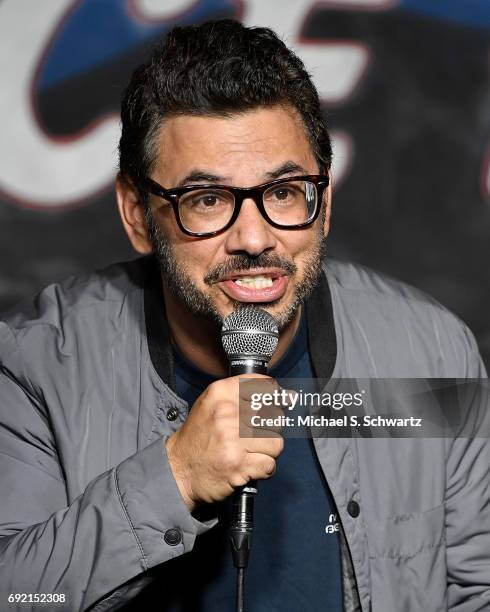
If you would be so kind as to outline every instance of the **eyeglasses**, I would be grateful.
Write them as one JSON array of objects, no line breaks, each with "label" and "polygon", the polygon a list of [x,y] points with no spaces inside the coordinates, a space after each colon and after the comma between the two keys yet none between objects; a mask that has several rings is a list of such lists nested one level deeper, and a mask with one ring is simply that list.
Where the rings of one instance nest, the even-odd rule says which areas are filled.
[{"label": "eyeglasses", "polygon": [[220,185],[192,185],[168,190],[150,178],[143,179],[143,186],[149,192],[171,203],[179,227],[185,234],[199,237],[212,236],[231,227],[239,215],[244,199],[253,199],[259,211],[271,226],[281,229],[302,229],[315,221],[320,211],[324,192],[329,184],[329,177],[324,175],[306,175],[279,179],[253,187],[243,188]]}]

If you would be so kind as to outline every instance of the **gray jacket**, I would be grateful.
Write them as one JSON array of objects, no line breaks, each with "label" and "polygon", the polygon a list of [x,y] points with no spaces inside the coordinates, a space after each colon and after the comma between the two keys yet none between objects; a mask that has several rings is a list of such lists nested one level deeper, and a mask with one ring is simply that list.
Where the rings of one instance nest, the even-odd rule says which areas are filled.
[{"label": "gray jacket", "polygon": [[[168,464],[163,441],[185,421],[188,407],[155,369],[150,352],[158,350],[171,354],[164,337],[160,347],[150,347],[146,334],[144,292],[147,258],[45,288],[34,300],[23,303],[0,322],[0,610],[38,610],[39,603],[7,604],[9,594],[64,594],[67,601],[46,606],[54,610],[112,610],[123,608],[153,580],[153,567],[191,550],[197,536],[212,527],[213,522],[200,522],[187,512]],[[316,451],[336,504],[342,528],[345,609],[381,612],[476,612],[490,609],[490,453],[487,439],[367,439],[354,437],[315,439]],[[452,314],[416,290],[352,264],[329,260],[324,268],[331,296],[337,351],[333,377],[391,377],[486,377],[472,334]]]}]

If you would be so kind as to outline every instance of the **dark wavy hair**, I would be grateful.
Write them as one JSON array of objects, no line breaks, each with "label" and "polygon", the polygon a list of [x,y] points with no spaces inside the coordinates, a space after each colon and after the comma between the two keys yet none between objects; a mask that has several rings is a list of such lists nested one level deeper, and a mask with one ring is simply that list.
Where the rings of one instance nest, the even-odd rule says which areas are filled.
[{"label": "dark wavy hair", "polygon": [[177,27],[171,30],[160,44],[156,46],[148,61],[135,70],[123,95],[121,112],[122,130],[119,146],[119,170],[131,179],[146,200],[140,181],[152,172],[157,153],[155,145],[160,126],[165,119],[177,115],[221,116],[226,117],[252,109],[286,103],[295,108],[301,116],[321,171],[330,168],[332,151],[330,139],[316,89],[302,62],[271,29],[260,27],[247,28],[235,20],[216,20],[195,26]]}]

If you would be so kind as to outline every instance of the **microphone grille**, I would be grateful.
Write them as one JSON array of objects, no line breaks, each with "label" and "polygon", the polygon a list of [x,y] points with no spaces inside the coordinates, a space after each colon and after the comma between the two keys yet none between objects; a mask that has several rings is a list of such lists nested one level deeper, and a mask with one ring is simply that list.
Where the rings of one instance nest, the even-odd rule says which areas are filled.
[{"label": "microphone grille", "polygon": [[237,309],[225,318],[223,322],[221,335],[223,347],[228,357],[241,356],[260,356],[269,361],[277,347],[279,335],[277,323],[271,315],[261,308],[248,306]]}]

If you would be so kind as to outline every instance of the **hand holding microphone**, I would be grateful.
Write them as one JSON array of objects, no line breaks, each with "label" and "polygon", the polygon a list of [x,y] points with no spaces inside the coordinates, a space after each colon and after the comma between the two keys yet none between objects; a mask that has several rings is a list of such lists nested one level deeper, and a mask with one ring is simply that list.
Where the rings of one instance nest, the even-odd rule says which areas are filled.
[{"label": "hand holding microphone", "polygon": [[[244,307],[235,311],[224,320],[222,336],[223,344],[230,362],[230,378],[217,381],[208,386],[194,404],[186,421],[167,441],[166,446],[168,458],[179,489],[191,512],[199,503],[211,503],[223,500],[238,488],[252,481],[268,478],[275,472],[275,461],[283,448],[283,440],[275,430],[268,431],[264,437],[250,437],[240,436],[240,414],[243,428],[250,427],[250,395],[253,390],[244,385],[239,386],[239,378],[254,378],[253,391],[257,392],[258,378],[262,379],[260,385],[260,393],[271,393],[280,387],[272,378],[265,376],[268,362],[277,347],[278,331],[274,319],[266,312],[256,307]],[[281,414],[279,408],[269,407],[270,415]]]},{"label": "hand holding microphone", "polygon": [[[223,500],[234,492],[236,488],[244,485],[252,480],[269,478],[275,472],[275,460],[283,449],[283,439],[271,430],[270,436],[260,438],[240,437],[239,404],[243,415],[242,427],[246,427],[246,408],[250,403],[250,398],[244,395],[240,398],[239,375],[212,383],[201,395],[193,406],[185,423],[167,441],[166,446],[168,458],[176,481],[182,496],[191,512],[199,503],[211,503]],[[254,374],[245,377],[262,378],[264,391],[271,392],[280,387],[272,378]]]}]

